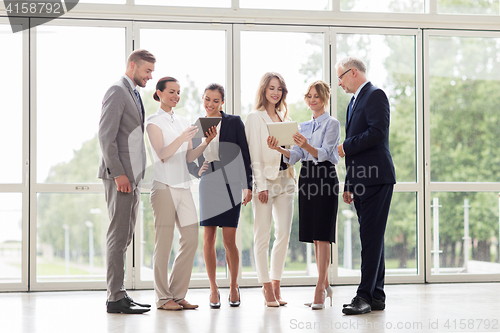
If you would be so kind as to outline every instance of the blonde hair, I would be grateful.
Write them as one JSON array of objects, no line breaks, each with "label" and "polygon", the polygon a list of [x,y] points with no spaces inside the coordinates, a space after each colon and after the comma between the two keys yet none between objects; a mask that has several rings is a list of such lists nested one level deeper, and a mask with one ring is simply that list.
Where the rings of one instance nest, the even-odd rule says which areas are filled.
[{"label": "blonde hair", "polygon": [[286,84],[283,78],[279,73],[273,72],[268,72],[263,75],[261,79],[258,87],[254,104],[253,109],[256,110],[263,111],[265,110],[266,94],[266,90],[270,82],[273,78],[277,78],[279,80],[282,90],[282,94],[281,98],[275,105],[276,110],[280,111],[284,111],[284,118],[286,118],[288,111],[286,102],[286,98],[288,91],[286,87]]},{"label": "blonde hair", "polygon": [[329,106],[330,93],[331,89],[329,85],[325,82],[321,80],[317,80],[309,85],[306,93],[304,96],[304,100],[306,100],[308,95],[309,95],[311,89],[314,87],[320,99],[323,103],[325,108]]}]

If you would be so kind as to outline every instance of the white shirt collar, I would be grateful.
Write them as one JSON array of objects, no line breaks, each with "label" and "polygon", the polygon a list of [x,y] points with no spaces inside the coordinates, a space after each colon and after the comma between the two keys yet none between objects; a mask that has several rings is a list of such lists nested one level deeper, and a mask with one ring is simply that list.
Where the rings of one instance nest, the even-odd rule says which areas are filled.
[{"label": "white shirt collar", "polygon": [[137,87],[131,79],[125,74],[124,77],[127,79],[131,86],[134,90],[138,88]]},{"label": "white shirt collar", "polygon": [[329,113],[326,112],[324,113],[320,116],[315,119],[311,116],[311,122],[312,122],[316,121],[318,124],[322,122],[322,121],[326,119],[330,116]]},{"label": "white shirt collar", "polygon": [[368,80],[364,82],[357,90],[354,95],[354,99],[356,99],[362,89],[369,81]]},{"label": "white shirt collar", "polygon": [[158,111],[159,114],[167,114],[171,116],[175,114],[175,113],[173,109],[169,112],[168,112],[164,110],[160,107]]}]

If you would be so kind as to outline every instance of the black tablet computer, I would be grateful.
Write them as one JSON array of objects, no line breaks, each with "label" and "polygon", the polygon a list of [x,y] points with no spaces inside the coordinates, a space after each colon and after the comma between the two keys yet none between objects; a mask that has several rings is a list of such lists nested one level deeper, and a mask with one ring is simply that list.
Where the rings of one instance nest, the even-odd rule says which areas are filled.
[{"label": "black tablet computer", "polygon": [[206,133],[210,127],[215,126],[217,126],[222,119],[221,117],[201,117],[195,122],[194,126],[198,126],[198,131],[194,137],[197,138],[201,138],[206,137]]}]

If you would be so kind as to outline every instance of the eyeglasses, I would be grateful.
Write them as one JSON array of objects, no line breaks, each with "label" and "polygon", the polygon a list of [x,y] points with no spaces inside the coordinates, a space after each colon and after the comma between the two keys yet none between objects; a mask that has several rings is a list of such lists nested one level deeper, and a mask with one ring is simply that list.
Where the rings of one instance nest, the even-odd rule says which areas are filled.
[{"label": "eyeglasses", "polygon": [[349,69],[346,71],[338,77],[338,81],[341,81],[343,76],[349,72],[350,71],[352,70],[350,69]]}]

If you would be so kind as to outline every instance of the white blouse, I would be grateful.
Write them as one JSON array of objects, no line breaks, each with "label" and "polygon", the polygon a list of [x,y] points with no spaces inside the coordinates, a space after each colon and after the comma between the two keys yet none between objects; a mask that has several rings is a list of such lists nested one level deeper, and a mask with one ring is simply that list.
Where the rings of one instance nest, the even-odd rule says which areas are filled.
[{"label": "white blouse", "polygon": [[[215,138],[209,143],[203,153],[204,159],[208,162],[219,161],[219,142],[220,130],[222,122],[223,121],[219,122],[216,128],[217,130],[217,134]],[[204,137],[203,142],[205,142],[206,138],[205,139]]]},{"label": "white blouse", "polygon": [[[275,150],[270,149],[267,144],[267,140],[269,133],[267,126],[267,123],[272,123],[273,121],[265,110],[263,111],[254,110],[249,113],[246,120],[245,129],[250,154],[254,180],[254,183],[257,191],[261,191],[268,190],[269,180],[275,180],[279,175],[280,170],[281,154]],[[286,121],[282,112],[276,112],[282,121]]]},{"label": "white blouse", "polygon": [[[174,155],[164,162],[159,158],[154,149],[151,149],[153,154],[154,164],[152,181],[157,181],[174,188],[182,188],[186,189],[190,188],[192,182],[187,167],[186,157],[188,146],[188,142],[184,142]],[[148,117],[146,123],[146,127],[150,124],[158,126],[162,132],[163,136],[163,145],[165,147],[172,143],[184,130],[190,126],[189,121],[184,117],[177,115],[172,112],[172,114],[166,112],[160,108],[157,112]]]}]

